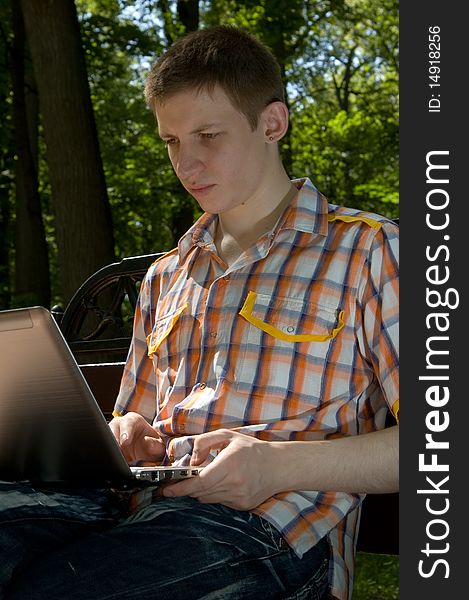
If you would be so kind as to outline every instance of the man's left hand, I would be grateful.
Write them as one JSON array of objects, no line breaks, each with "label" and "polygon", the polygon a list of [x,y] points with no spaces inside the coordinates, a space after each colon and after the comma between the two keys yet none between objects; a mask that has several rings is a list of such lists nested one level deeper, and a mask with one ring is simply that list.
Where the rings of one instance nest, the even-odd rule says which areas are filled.
[{"label": "man's left hand", "polygon": [[219,450],[218,455],[198,476],[164,487],[161,494],[166,497],[181,496],[190,496],[204,503],[220,503],[238,510],[251,510],[280,490],[276,488],[275,476],[276,472],[271,444],[231,430],[222,429],[195,436],[191,466],[200,465],[205,461],[212,450]]}]

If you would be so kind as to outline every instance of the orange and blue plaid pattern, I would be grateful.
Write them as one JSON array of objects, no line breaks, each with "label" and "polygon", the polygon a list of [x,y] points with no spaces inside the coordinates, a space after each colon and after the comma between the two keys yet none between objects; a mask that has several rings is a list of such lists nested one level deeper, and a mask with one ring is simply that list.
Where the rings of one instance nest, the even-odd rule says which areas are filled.
[{"label": "orange and blue plaid pattern", "polygon": [[[329,204],[307,178],[292,182],[299,190],[271,232],[263,236],[229,268],[218,256],[214,243],[217,216],[204,214],[181,239],[177,248],[153,264],[143,281],[134,323],[134,334],[114,414],[119,415],[135,410],[151,422],[168,444],[167,462],[185,463],[190,456],[193,435],[221,428],[229,428],[267,440],[316,440],[364,433],[383,428],[388,408],[398,415],[398,231],[396,225],[383,217]],[[326,534],[334,550],[331,565],[332,595],[346,599],[351,592],[354,553],[361,496],[337,492],[298,491],[279,494],[260,505],[255,512],[274,524],[300,557]]]}]

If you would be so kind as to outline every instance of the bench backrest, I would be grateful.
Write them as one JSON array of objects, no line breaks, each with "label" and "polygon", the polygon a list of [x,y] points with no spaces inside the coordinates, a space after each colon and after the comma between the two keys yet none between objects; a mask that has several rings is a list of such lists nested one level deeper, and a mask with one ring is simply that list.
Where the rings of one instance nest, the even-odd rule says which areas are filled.
[{"label": "bench backrest", "polygon": [[126,258],[119,262],[103,267],[86,280],[75,293],[64,311],[58,306],[53,307],[52,312],[60,326],[62,332],[76,358],[79,363],[118,362],[125,361],[130,343],[134,313],[141,281],[149,267],[162,253]]}]

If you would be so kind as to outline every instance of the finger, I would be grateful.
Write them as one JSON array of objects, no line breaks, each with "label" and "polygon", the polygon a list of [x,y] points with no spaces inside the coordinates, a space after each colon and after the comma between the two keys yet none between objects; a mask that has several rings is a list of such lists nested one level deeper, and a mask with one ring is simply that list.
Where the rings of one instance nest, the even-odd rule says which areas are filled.
[{"label": "finger", "polygon": [[161,459],[165,452],[165,447],[161,439],[151,436],[145,435],[143,439],[144,453],[144,458],[147,460],[152,460]]},{"label": "finger", "polygon": [[215,493],[202,496],[194,496],[198,501],[203,504],[222,504],[225,506],[236,509],[241,507],[234,501],[226,490],[222,490],[222,491]]},{"label": "finger", "polygon": [[122,417],[116,417],[108,424],[116,440],[119,444],[119,446],[123,449],[124,446],[129,444],[129,433],[126,420]]},{"label": "finger", "polygon": [[120,448],[124,457],[127,462],[130,463],[136,460],[133,450],[131,446],[125,447],[125,446]]},{"label": "finger", "polygon": [[119,426],[119,441],[122,446],[129,446],[137,442],[137,439],[144,435],[149,435],[153,437],[157,437],[156,431],[154,429],[142,416],[137,413],[131,412],[122,417]]},{"label": "finger", "polygon": [[226,490],[227,486],[225,481],[226,477],[224,470],[220,472],[218,468],[214,468],[214,461],[201,472],[199,476],[172,484],[168,484],[163,491],[163,495],[168,497],[179,496],[190,496],[196,498],[200,498],[210,494],[219,493],[227,494]]},{"label": "finger", "polygon": [[136,437],[135,441],[124,445],[121,449],[125,457],[128,462],[139,461],[148,461],[153,463],[159,463],[164,455],[165,453],[165,446],[161,440],[152,436],[142,436],[144,437],[133,436]]},{"label": "finger", "polygon": [[116,425],[118,429],[116,437],[121,447],[130,446],[133,438],[133,433],[136,425],[135,420],[129,412],[128,414],[123,417],[118,417]]},{"label": "finger", "polygon": [[222,450],[228,446],[233,437],[233,431],[222,429],[196,436],[194,439],[194,444],[192,454],[191,462],[190,464],[195,466],[201,464],[205,461],[212,450]]},{"label": "finger", "polygon": [[116,417],[108,423],[108,425],[117,441],[119,439],[119,435],[120,427],[119,428],[120,420],[119,422],[120,417]]},{"label": "finger", "polygon": [[184,481],[172,484],[165,485],[162,491],[162,495],[166,497],[171,497],[190,496],[195,497],[203,491],[204,482],[200,483],[201,476],[197,476]]}]

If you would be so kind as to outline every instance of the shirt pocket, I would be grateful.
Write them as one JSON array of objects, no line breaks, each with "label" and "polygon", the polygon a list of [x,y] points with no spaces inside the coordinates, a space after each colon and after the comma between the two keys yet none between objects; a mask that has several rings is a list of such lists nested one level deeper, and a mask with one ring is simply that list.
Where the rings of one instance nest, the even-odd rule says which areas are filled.
[{"label": "shirt pocket", "polygon": [[189,304],[185,302],[185,304],[157,319],[153,327],[151,334],[147,336],[148,357],[153,358],[155,354],[157,355],[161,354],[161,347],[172,331],[175,325],[184,311],[188,308]]},{"label": "shirt pocket", "polygon": [[287,392],[294,392],[298,399],[317,402],[320,398],[320,392],[327,368],[331,345],[345,325],[343,310],[338,307],[306,302],[301,299],[283,298],[275,298],[250,291],[239,314],[245,319],[246,323],[242,339],[244,350],[236,371],[237,389],[250,393],[255,387],[255,393],[267,396],[278,395],[278,401],[285,397]]},{"label": "shirt pocket", "polygon": [[344,311],[320,305],[306,305],[301,301],[285,298],[278,300],[272,299],[268,296],[260,295],[250,291],[239,314],[257,328],[277,339],[287,342],[326,342],[336,337],[344,326]]}]

